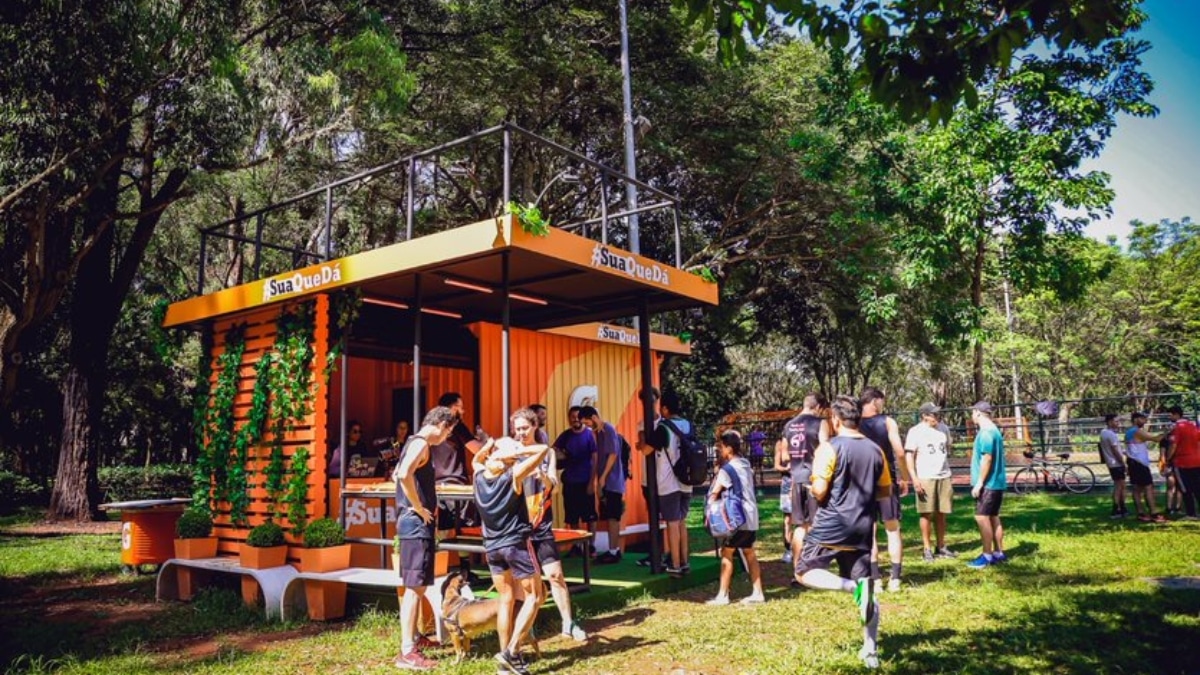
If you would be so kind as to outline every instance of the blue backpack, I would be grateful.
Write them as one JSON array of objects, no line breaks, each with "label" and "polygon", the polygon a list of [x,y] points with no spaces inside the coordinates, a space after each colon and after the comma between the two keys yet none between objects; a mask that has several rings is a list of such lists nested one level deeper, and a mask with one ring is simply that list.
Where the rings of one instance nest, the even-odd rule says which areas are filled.
[{"label": "blue backpack", "polygon": [[746,524],[746,515],[742,504],[743,488],[739,478],[731,465],[727,463],[720,469],[728,474],[731,480],[731,487],[715,501],[707,502],[705,512],[705,521],[706,527],[712,536],[719,539],[728,537]]}]

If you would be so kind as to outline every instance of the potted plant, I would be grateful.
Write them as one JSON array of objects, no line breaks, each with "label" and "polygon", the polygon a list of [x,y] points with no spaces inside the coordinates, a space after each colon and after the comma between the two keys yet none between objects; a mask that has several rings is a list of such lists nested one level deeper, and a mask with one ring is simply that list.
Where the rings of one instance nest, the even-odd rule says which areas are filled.
[{"label": "potted plant", "polygon": [[300,572],[327,572],[347,568],[350,564],[350,544],[345,543],[345,533],[339,522],[329,518],[320,518],[309,524],[305,530],[303,541],[304,548],[299,551]]},{"label": "potted plant", "polygon": [[176,531],[177,537],[174,541],[174,553],[176,558],[187,559],[214,558],[217,554],[218,539],[211,536],[213,525],[211,517],[205,509],[195,507],[191,507],[182,512],[176,524]]},{"label": "potted plant", "polygon": [[[350,544],[345,543],[345,533],[340,523],[329,518],[320,518],[309,524],[304,531],[304,547],[299,553],[301,573],[323,573],[348,568],[350,564]],[[344,581],[305,578],[304,582],[309,618],[313,620],[326,621],[340,618],[344,615],[347,585]]]},{"label": "potted plant", "polygon": [[287,563],[287,548],[282,527],[269,520],[251,529],[246,540],[239,553],[239,562],[242,567],[257,569],[262,569],[281,566]]}]

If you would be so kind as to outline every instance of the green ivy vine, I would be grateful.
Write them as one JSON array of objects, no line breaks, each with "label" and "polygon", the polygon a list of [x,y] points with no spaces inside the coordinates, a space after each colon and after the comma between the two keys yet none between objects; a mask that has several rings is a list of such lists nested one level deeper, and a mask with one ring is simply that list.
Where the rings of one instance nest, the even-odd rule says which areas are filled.
[{"label": "green ivy vine", "polygon": [[307,525],[307,502],[308,480],[311,471],[308,466],[309,454],[307,448],[300,447],[293,453],[287,494],[284,499],[288,506],[288,518],[292,524],[294,535],[302,536]]},{"label": "green ivy vine", "polygon": [[[280,516],[281,506],[288,499],[283,495],[284,487],[285,457],[283,447],[286,433],[294,429],[295,423],[310,414],[314,396],[312,375],[314,320],[311,303],[306,303],[293,312],[283,312],[278,319],[272,366],[267,375],[268,387],[273,397],[270,414],[271,449],[263,486],[276,517]],[[292,521],[296,534],[302,534],[303,524]],[[294,482],[294,474],[289,486],[289,496]]]},{"label": "green ivy vine", "polygon": [[207,451],[207,433],[210,408],[212,365],[211,355],[213,342],[211,329],[205,328],[203,335],[198,369],[198,378],[193,395],[193,440],[196,451],[196,459],[193,475],[192,508],[201,509],[211,517],[212,511],[211,495],[213,466],[211,453]]},{"label": "green ivy vine", "polygon": [[323,374],[324,383],[328,384],[332,375],[338,367],[341,355],[345,352],[345,347],[351,328],[360,314],[362,302],[362,290],[357,288],[333,293],[330,297],[330,308],[332,319],[330,327],[330,346]]},{"label": "green ivy vine", "polygon": [[231,459],[230,455],[235,443],[234,430],[235,420],[234,405],[237,394],[240,367],[245,348],[245,323],[233,325],[226,333],[223,353],[217,359],[219,369],[216,386],[206,417],[207,449],[200,454],[207,455],[205,479],[211,479],[214,486],[212,499],[216,502],[228,501],[229,495],[228,477]]},{"label": "green ivy vine", "polygon": [[256,378],[246,423],[239,429],[235,439],[233,457],[227,474],[226,491],[230,505],[231,522],[240,525],[245,525],[250,498],[249,488],[251,471],[247,467],[250,456],[250,450],[260,441],[269,410],[270,390],[270,373],[272,365],[272,354],[268,351],[256,365]]},{"label": "green ivy vine", "polygon": [[529,234],[540,237],[548,236],[551,223],[545,218],[536,204],[531,203],[523,205],[517,202],[508,202],[505,210],[507,214],[516,215],[523,230]]}]

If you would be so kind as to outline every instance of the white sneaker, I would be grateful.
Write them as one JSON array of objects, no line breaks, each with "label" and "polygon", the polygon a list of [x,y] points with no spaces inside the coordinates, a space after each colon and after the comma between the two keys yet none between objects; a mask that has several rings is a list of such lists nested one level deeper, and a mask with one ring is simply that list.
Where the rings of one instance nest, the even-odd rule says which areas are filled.
[{"label": "white sneaker", "polygon": [[730,603],[729,597],[726,595],[718,595],[704,604],[711,606],[722,606],[729,605]]},{"label": "white sneaker", "polygon": [[897,578],[893,578],[888,581],[887,587],[887,592],[898,592],[902,590],[901,580]]},{"label": "white sneaker", "polygon": [[764,596],[760,594],[753,594],[740,600],[739,604],[749,605],[754,604],[761,604],[765,602]]},{"label": "white sneaker", "polygon": [[566,637],[569,637],[578,642],[584,642],[588,640],[588,635],[578,624],[572,621],[569,626],[564,626],[563,630],[561,634]]}]

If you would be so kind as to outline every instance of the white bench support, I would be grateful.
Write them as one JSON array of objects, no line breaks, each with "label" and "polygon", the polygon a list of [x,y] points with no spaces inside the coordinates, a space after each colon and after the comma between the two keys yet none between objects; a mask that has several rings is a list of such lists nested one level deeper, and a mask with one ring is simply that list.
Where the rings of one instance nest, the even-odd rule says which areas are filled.
[{"label": "white bench support", "polygon": [[243,568],[236,557],[218,557],[201,559],[168,559],[159,570],[156,583],[156,601],[179,600],[179,587],[176,567],[249,576],[257,582],[264,599],[265,616],[268,620],[279,619],[283,616],[282,601],[284,590],[288,583],[298,575],[296,569],[289,565],[264,569]]}]

